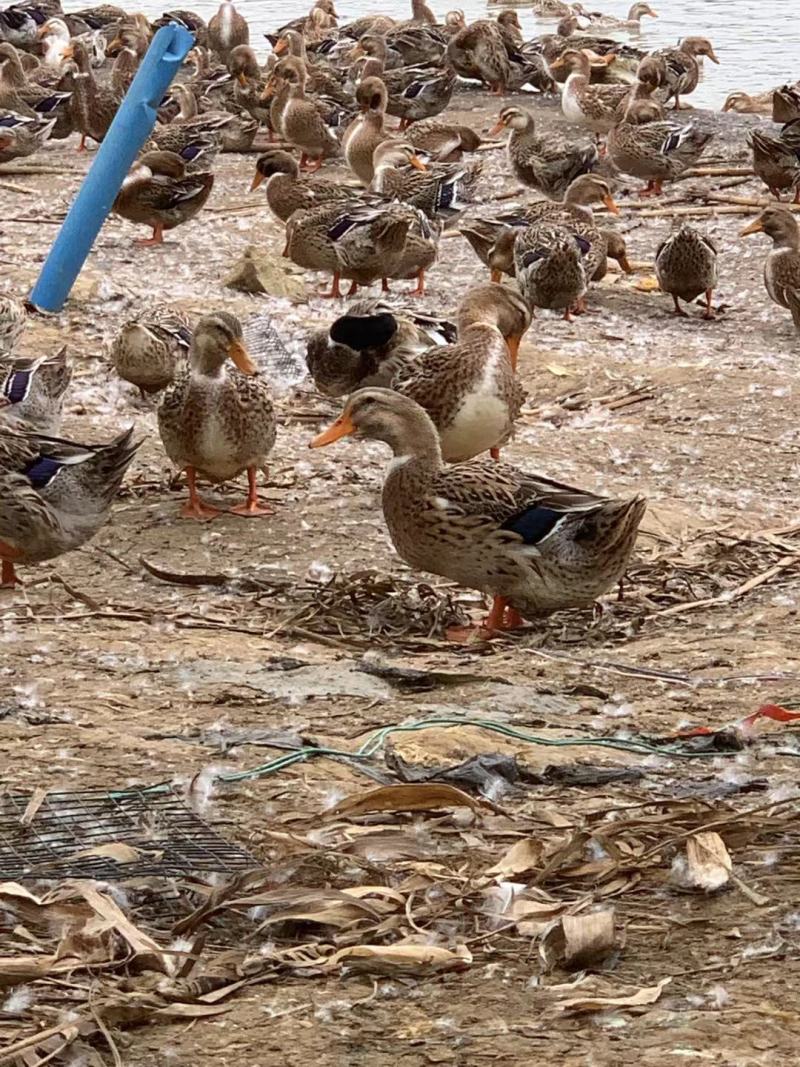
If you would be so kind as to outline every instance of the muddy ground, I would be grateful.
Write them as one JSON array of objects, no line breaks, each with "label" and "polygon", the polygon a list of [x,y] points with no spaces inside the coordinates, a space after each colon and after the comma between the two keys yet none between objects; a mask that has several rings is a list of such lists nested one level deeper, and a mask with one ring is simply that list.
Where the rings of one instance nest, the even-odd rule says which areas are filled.
[{"label": "muddy ground", "polygon": [[[387,941],[415,939],[452,948],[466,943],[474,959],[466,968],[434,977],[277,971],[269,981],[240,990],[218,1018],[143,1026],[119,1037],[125,1065],[421,1065],[706,1063],[736,1067],[794,1061],[800,1031],[792,1009],[798,984],[798,832],[790,817],[797,786],[797,730],[768,721],[740,752],[683,759],[597,748],[545,749],[468,727],[394,735],[390,751],[409,762],[448,767],[481,752],[514,754],[540,781],[511,787],[493,778],[490,810],[367,816],[327,825],[322,814],[343,797],[375,787],[374,779],[349,763],[317,758],[275,774],[223,786],[214,776],[256,767],[284,750],[253,743],[268,728],[351,751],[379,727],[441,715],[487,719],[548,738],[663,737],[689,725],[733,723],[767,703],[792,704],[800,676],[797,338],[788,315],[769,302],[761,279],[765,239],[736,237],[756,209],[706,200],[705,194],[762,199],[759,183],[735,176],[684,180],[643,211],[623,178],[616,193],[635,275],[612,274],[592,293],[591,313],[569,324],[543,312],[523,343],[519,368],[529,400],[507,458],[566,481],[615,494],[645,493],[651,502],[622,602],[610,597],[602,613],[566,613],[483,647],[449,647],[439,625],[454,610],[480,614],[476,597],[405,568],[388,543],[378,504],[384,449],[356,442],[309,454],[307,440],[339,410],[306,382],[276,392],[281,422],[266,493],[276,514],[256,521],[228,515],[204,526],[176,518],[183,493],[159,443],[153,409],[110,370],[106,347],[122,322],[154,298],[196,315],[213,306],[248,316],[268,312],[291,352],[302,352],[306,332],[335,313],[325,300],[243,296],[222,283],[247,244],[279,255],[282,237],[259,192],[247,194],[255,157],[224,156],[207,210],[156,249],[134,248],[135,228],[115,218],[107,222],[64,313],[33,319],[19,350],[37,355],[67,343],[76,365],[63,430],[78,439],[102,439],[133,422],[146,437],[110,523],[87,548],[24,574],[25,587],[0,596],[0,749],[6,790],[73,789],[174,781],[188,788],[191,803],[225,836],[251,851],[281,886],[389,885],[407,898]],[[587,970],[601,974],[611,993],[666,984],[654,1004],[575,1013],[559,1009],[559,988],[577,977],[508,922],[504,905],[488,906],[485,886],[499,882],[532,887],[563,906],[616,908],[617,949]],[[89,161],[70,140],[35,157],[54,174],[8,174],[0,178],[2,289],[27,292]],[[670,300],[649,286],[654,250],[670,226],[669,205],[723,208],[696,219],[720,248],[716,322],[672,317]],[[738,878],[714,893],[691,889],[676,878],[687,830],[710,823],[721,828]],[[446,313],[484,272],[460,236],[445,237],[423,306]],[[522,836],[555,848],[566,836],[578,842],[571,863],[504,877],[484,875]],[[377,940],[372,932],[297,924],[249,935],[248,951]],[[746,164],[746,118],[702,116],[720,127],[707,159],[714,166]],[[356,669],[365,654],[371,662],[470,676],[417,691]],[[484,152],[483,202],[514,190],[502,151]],[[453,110],[485,132],[497,111],[480,94],[466,93]],[[406,845],[356,851],[341,842],[370,824]],[[606,830],[627,809],[653,821],[615,849]],[[214,931],[218,950],[244,950],[238,926]],[[208,495],[232,504],[245,492],[240,482]],[[555,106],[536,104],[541,122],[559,122]],[[598,782],[597,769],[642,772]],[[173,576],[168,582],[149,574],[141,559]],[[179,584],[186,575],[212,576],[198,585]]]}]

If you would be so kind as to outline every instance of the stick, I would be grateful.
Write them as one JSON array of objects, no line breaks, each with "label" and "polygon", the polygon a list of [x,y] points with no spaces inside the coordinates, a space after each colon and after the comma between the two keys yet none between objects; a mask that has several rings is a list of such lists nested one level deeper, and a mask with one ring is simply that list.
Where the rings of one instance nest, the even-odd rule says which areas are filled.
[{"label": "stick", "polygon": [[27,187],[8,182],[0,181],[0,188],[10,190],[10,191],[27,195],[35,195],[35,191]]},{"label": "stick", "polygon": [[[724,194],[712,192],[702,194],[705,199],[718,203],[748,206],[757,209],[763,209],[777,202],[771,198],[765,198],[757,199],[738,196],[729,196]],[[790,206],[785,204],[782,206]]]},{"label": "stick", "polygon": [[754,172],[751,167],[739,166],[732,166],[720,168],[705,166],[690,169],[684,172],[681,178],[705,177],[755,177]]},{"label": "stick", "polygon": [[771,567],[732,590],[718,597],[710,598],[677,605],[652,613],[651,617],[665,617],[685,613],[699,608],[731,603],[764,583],[784,570],[800,563],[800,555],[796,554],[784,557]]},{"label": "stick", "polygon": [[[706,207],[684,207],[642,210],[639,217],[689,216],[696,217],[703,217],[723,215],[746,215],[752,213],[753,208],[741,206],[710,206]],[[800,205],[791,205],[784,202],[783,207],[796,211],[800,211]]]},{"label": "stick", "polygon": [[37,175],[60,174],[74,174],[81,175],[85,172],[76,168],[59,168],[33,164],[17,165],[9,166],[8,164],[0,166],[0,175]]}]

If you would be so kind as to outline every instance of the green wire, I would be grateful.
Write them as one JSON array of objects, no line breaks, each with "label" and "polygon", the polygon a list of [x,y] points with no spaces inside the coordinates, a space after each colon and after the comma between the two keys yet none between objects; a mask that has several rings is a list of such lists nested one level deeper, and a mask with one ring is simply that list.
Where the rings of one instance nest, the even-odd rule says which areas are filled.
[{"label": "green wire", "polygon": [[406,724],[396,724],[380,728],[367,738],[356,751],[346,751],[320,746],[307,746],[246,771],[218,775],[215,780],[231,783],[254,779],[277,772],[313,757],[323,756],[359,761],[372,759],[383,746],[390,735],[399,732],[414,732],[436,726],[472,726],[528,743],[552,747],[589,746],[619,750],[644,755],[655,755],[667,758],[713,758],[736,755],[734,752],[696,751],[670,747],[659,747],[644,741],[615,738],[568,738],[556,739],[540,737],[490,720],[450,717],[422,719]]}]

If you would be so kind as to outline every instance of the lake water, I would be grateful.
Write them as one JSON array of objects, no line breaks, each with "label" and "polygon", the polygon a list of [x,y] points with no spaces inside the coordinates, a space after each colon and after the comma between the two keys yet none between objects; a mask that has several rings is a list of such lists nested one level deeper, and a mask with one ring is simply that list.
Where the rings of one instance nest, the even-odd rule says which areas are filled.
[{"label": "lake water", "polygon": [[[800,78],[800,20],[797,0],[764,0],[758,4],[750,0],[652,0],[651,6],[660,14],[658,18],[643,18],[641,35],[614,34],[647,50],[675,43],[685,35],[702,35],[710,39],[721,62],[719,66],[705,60],[704,80],[690,99],[697,106],[720,108],[729,92],[739,90],[755,93]],[[252,43],[264,55],[259,34],[308,12],[311,0],[286,0],[279,4],[267,4],[260,0],[239,0],[237,6],[250,22]],[[399,18],[408,17],[411,5],[404,0],[387,0],[379,5],[372,0],[336,0],[341,22],[372,12],[381,11]],[[440,19],[451,8],[463,8],[468,20],[485,17],[488,10],[496,14],[498,7],[487,8],[484,0],[428,0]],[[555,21],[537,18],[523,7],[516,7],[526,39],[555,29]],[[620,17],[625,16],[633,0],[585,0],[585,7]],[[207,19],[218,8],[218,0],[186,0],[186,5]],[[158,16],[165,8],[150,0],[140,9],[152,16]]]}]

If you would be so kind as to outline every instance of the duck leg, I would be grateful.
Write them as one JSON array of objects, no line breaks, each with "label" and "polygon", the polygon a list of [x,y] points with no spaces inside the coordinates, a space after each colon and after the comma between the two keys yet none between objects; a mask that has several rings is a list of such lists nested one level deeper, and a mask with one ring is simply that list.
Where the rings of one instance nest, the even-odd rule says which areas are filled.
[{"label": "duck leg", "polygon": [[180,517],[185,518],[191,518],[201,521],[210,520],[222,514],[221,510],[205,503],[198,495],[196,484],[196,469],[190,465],[185,469],[189,494],[189,501],[181,508]]},{"label": "duck leg", "polygon": [[247,468],[248,480],[248,494],[245,502],[229,509],[231,513],[251,517],[267,516],[274,514],[274,509],[267,505],[260,503],[257,492],[256,469],[253,465]]},{"label": "duck leg", "polygon": [[150,238],[138,239],[134,242],[141,247],[146,247],[156,245],[163,244],[163,223],[153,223],[153,233]]},{"label": "duck leg", "polygon": [[414,289],[410,290],[408,295],[413,296],[419,296],[421,297],[425,295],[425,272],[423,268],[417,272],[417,284]]},{"label": "duck leg", "polygon": [[569,306],[567,306],[564,311],[563,319],[568,322],[572,322],[572,317],[571,310]]},{"label": "duck leg", "polygon": [[491,86],[490,91],[491,95],[499,96],[504,95],[505,91],[505,87],[502,82],[498,82]]},{"label": "duck leg", "polygon": [[318,293],[320,297],[328,299],[335,298],[340,299],[343,295],[340,290],[339,284],[341,276],[339,272],[334,272],[331,290],[328,292],[323,291]]},{"label": "duck leg", "polygon": [[80,152],[87,151],[86,140],[86,134],[82,134],[80,140],[79,144],[76,151]]},{"label": "duck leg", "polygon": [[521,340],[521,336],[517,335],[511,335],[506,339],[512,370],[516,372],[518,360],[518,353]]},{"label": "duck leg", "polygon": [[357,282],[352,279],[351,284],[346,296],[349,297],[356,295],[359,287]]},{"label": "duck leg", "polygon": [[322,158],[312,159],[306,159],[305,169],[307,173],[312,173],[318,171],[322,165]]},{"label": "duck leg", "polygon": [[680,306],[678,298],[673,294],[672,298],[674,303],[674,314],[675,314],[681,317],[688,317],[688,314]]},{"label": "duck leg", "polygon": [[0,589],[12,589],[17,585],[21,583],[16,574],[13,559],[21,554],[19,550],[6,542],[0,540],[0,578]]},{"label": "duck leg", "polygon": [[391,291],[388,278],[384,277],[381,280],[381,293],[391,293]]},{"label": "duck leg", "polygon": [[500,458],[500,448],[497,446],[490,448],[489,452],[491,459],[495,461],[495,462],[499,462]]},{"label": "duck leg", "polygon": [[524,626],[524,620],[515,609],[510,606],[508,598],[499,596],[494,596],[489,614],[484,621],[476,626],[456,627],[447,628],[446,636],[448,640],[459,643],[467,643],[472,641],[487,640],[497,633]]},{"label": "duck leg", "polygon": [[662,191],[662,182],[659,180],[651,180],[644,189],[639,190],[638,195],[641,198],[653,197],[661,195]]},{"label": "duck leg", "polygon": [[716,314],[712,307],[713,289],[710,288],[705,291],[705,310],[703,316],[704,319],[709,320],[716,320]]}]

